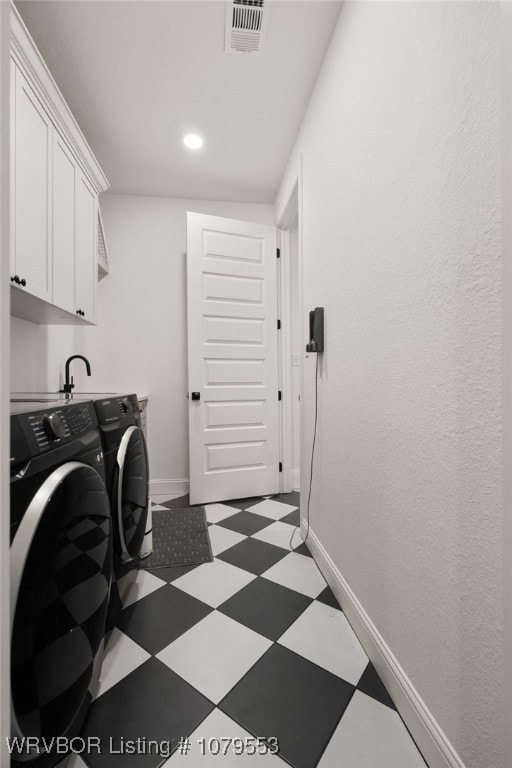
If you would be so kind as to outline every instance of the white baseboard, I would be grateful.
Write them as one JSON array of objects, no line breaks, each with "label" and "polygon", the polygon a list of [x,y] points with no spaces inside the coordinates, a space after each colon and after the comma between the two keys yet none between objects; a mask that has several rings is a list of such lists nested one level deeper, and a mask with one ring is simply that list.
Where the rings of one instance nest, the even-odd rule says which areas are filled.
[{"label": "white baseboard", "polygon": [[150,496],[157,495],[179,496],[187,494],[189,491],[189,479],[158,479],[156,480],[150,480],[149,485],[149,490]]},{"label": "white baseboard", "polygon": [[[310,528],[308,540],[312,554],[321,572],[332,590],[365,650],[389,692],[401,716],[423,755],[430,768],[464,768],[464,764],[414,687],[389,647],[334,563],[314,532]],[[302,520],[302,535],[305,536],[306,530]]]},{"label": "white baseboard", "polygon": [[300,491],[300,469],[292,469],[291,471],[292,489],[294,491]]}]

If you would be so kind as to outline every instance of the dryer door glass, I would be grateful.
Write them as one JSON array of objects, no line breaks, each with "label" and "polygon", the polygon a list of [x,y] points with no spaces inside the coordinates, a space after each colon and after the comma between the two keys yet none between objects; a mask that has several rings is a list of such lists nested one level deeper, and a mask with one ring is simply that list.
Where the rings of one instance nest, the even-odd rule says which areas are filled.
[{"label": "dryer door glass", "polygon": [[84,703],[92,678],[95,659],[102,646],[108,605],[112,564],[110,507],[102,479],[94,469],[79,462],[68,462],[48,476],[32,500],[18,528],[11,547],[11,688],[13,736],[50,737],[66,734]]},{"label": "dryer door glass", "polygon": [[117,509],[122,560],[131,560],[139,554],[144,536],[147,517],[148,501],[148,482],[149,478],[147,452],[144,436],[139,427],[132,426],[127,429],[122,438],[118,453],[118,465],[117,492],[114,507]]}]

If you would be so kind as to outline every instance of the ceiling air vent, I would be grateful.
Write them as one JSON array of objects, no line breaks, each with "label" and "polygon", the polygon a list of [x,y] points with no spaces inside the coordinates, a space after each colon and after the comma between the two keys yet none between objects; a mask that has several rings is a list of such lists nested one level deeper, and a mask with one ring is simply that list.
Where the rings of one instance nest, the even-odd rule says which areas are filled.
[{"label": "ceiling air vent", "polygon": [[269,0],[227,0],[226,7],[225,52],[231,54],[259,56],[263,54],[266,29],[268,20],[268,10]]}]

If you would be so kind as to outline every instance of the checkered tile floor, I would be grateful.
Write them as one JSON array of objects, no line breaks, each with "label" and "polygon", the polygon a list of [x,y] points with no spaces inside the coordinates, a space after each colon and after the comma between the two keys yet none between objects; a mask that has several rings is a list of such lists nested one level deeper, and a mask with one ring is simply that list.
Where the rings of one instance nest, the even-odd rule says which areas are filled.
[{"label": "checkered tile floor", "polygon": [[[109,642],[103,664],[99,696],[93,702],[83,735],[102,738],[102,755],[94,751],[67,761],[67,768],[158,768],[195,768],[213,766],[287,768],[425,768],[424,762],[385,689],[305,546],[291,553],[289,543],[293,527],[299,524],[298,494],[206,505],[214,561],[203,565],[131,572],[120,581],[124,609]],[[279,755],[235,755],[247,738],[249,746],[254,735],[279,741]],[[169,743],[173,749],[182,737],[191,739],[188,754],[165,754]],[[187,506],[187,497],[162,503],[158,508]],[[122,745],[142,738],[136,754],[127,754]],[[222,737],[237,738],[223,755]],[[209,754],[208,745],[215,752],[220,742],[221,755]],[[150,738],[164,747],[149,746]]]}]

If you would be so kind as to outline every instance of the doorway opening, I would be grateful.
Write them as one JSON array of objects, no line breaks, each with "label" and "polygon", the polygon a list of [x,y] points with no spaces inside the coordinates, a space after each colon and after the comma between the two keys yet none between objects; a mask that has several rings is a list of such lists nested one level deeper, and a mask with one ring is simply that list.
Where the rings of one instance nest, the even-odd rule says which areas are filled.
[{"label": "doorway opening", "polygon": [[280,354],[280,360],[283,394],[281,417],[281,444],[283,460],[282,492],[299,491],[304,484],[303,465],[303,417],[302,413],[303,369],[305,342],[304,336],[302,286],[302,265],[300,199],[300,174],[298,174],[282,213],[278,218],[277,224],[281,239],[280,280],[280,308],[283,319]]},{"label": "doorway opening", "polygon": [[301,397],[305,346],[302,299],[301,224],[299,212],[299,181],[298,176],[283,213],[278,219],[278,227],[190,212],[187,216],[187,269],[188,323],[190,504],[199,504],[301,491],[303,418]]}]

